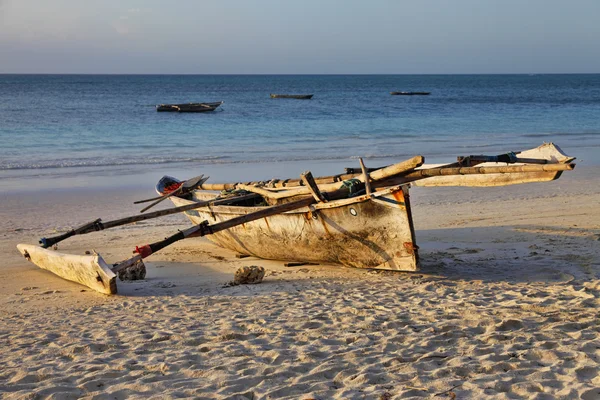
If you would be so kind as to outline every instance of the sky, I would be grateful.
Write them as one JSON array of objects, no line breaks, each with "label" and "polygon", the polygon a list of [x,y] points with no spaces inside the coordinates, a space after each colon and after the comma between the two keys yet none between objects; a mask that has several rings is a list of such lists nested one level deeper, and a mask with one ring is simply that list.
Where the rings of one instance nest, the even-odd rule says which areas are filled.
[{"label": "sky", "polygon": [[481,73],[600,73],[600,0],[260,0],[107,0],[97,1],[75,0],[0,0],[0,73],[207,74],[458,74]]}]

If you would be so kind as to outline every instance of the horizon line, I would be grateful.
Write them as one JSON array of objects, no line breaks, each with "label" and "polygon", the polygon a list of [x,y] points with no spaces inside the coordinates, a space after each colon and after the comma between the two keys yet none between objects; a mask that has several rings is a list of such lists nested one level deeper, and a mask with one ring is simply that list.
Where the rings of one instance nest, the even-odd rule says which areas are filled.
[{"label": "horizon line", "polygon": [[127,76],[226,76],[407,76],[414,75],[425,76],[448,75],[595,75],[600,74],[600,72],[512,72],[480,73],[482,72],[472,73],[225,73],[132,73],[115,73],[77,72],[52,73],[42,72],[0,72],[0,75],[104,75]]}]

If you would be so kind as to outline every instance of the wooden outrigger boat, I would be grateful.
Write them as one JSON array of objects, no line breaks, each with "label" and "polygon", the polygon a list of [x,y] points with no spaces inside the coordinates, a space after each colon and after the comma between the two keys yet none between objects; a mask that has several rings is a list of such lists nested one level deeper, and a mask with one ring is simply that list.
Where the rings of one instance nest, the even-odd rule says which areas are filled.
[{"label": "wooden outrigger boat", "polygon": [[[99,280],[114,294],[110,275],[143,265],[142,259],[179,240],[190,237],[206,236],[216,244],[240,253],[268,259],[317,263],[334,263],[354,267],[409,271],[419,270],[419,258],[412,218],[409,190],[410,183],[422,186],[495,186],[555,180],[566,170],[572,170],[574,158],[566,155],[555,145],[549,143],[532,150],[495,156],[477,156],[459,157],[456,163],[433,166],[423,165],[424,159],[420,156],[384,168],[367,169],[362,162],[359,170],[347,169],[346,174],[314,178],[308,170],[298,179],[290,179],[240,183],[210,184],[202,175],[182,182],[172,177],[163,177],[156,186],[158,197],[139,202],[154,201],[147,209],[168,197],[177,207],[106,222],[98,219],[61,235],[40,240],[42,247],[19,245],[19,250],[32,262],[64,278],[77,281],[104,293],[98,285]],[[136,248],[137,256],[109,267],[97,256],[76,256],[64,255],[45,249],[69,237],[183,211],[195,225],[158,242]]]},{"label": "wooden outrigger boat", "polygon": [[271,99],[272,98],[277,98],[296,99],[311,99],[313,96],[313,94],[302,94],[298,95],[290,94],[270,94]]},{"label": "wooden outrigger boat", "polygon": [[[439,166],[423,165],[406,174],[390,178],[386,183],[372,182],[380,189],[370,195],[361,195],[329,202],[319,202],[304,208],[273,216],[209,236],[208,239],[221,246],[237,252],[251,255],[261,258],[294,261],[335,263],[353,267],[413,271],[418,270],[418,254],[411,214],[409,191],[409,182],[422,186],[498,186],[529,182],[555,180],[562,172],[562,167],[556,170],[551,165],[566,165],[573,160],[552,144],[544,144],[538,148],[514,154],[505,155],[504,159],[514,165],[506,167],[506,162],[484,162],[499,157],[472,156],[464,157],[454,166]],[[257,192],[264,197],[241,203],[191,210],[184,212],[194,224],[218,222],[259,210],[261,202],[265,207],[270,200],[281,201],[285,199],[285,195],[296,196],[310,193],[306,186],[289,187],[288,193],[276,192],[269,193],[268,189],[245,184],[239,184],[234,188]],[[171,201],[177,206],[189,205],[195,202],[211,200],[217,195],[201,190],[196,190],[184,197],[171,196]],[[169,178],[165,177],[157,186],[157,192],[162,194],[162,187],[169,184]],[[221,189],[220,185],[202,184],[200,188]],[[459,165],[478,165],[475,170]],[[518,161],[527,161],[537,163],[530,166]],[[426,174],[425,178],[419,179],[421,173]],[[521,172],[529,169],[537,172]],[[545,172],[543,165],[549,166]],[[463,175],[457,175],[462,170]]]},{"label": "wooden outrigger boat", "polygon": [[431,92],[419,92],[401,91],[393,91],[389,93],[392,95],[402,95],[406,96],[421,95],[430,95]]},{"label": "wooden outrigger boat", "polygon": [[162,104],[156,105],[157,112],[202,112],[213,111],[221,105],[223,104],[223,100],[218,102],[194,103],[170,104]]}]

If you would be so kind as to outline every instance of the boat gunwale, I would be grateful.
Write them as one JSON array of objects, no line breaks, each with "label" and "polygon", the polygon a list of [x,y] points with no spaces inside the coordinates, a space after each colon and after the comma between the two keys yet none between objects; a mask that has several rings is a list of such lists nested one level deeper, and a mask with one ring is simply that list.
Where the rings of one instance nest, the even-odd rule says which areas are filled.
[{"label": "boat gunwale", "polygon": [[[402,184],[398,185],[395,185],[368,195],[366,194],[354,197],[327,202],[320,202],[294,210],[288,211],[281,214],[300,214],[319,210],[345,207],[350,205],[364,202],[384,196],[402,190],[403,186],[407,186],[410,184]],[[249,206],[251,207],[223,205],[221,206],[211,206],[207,208],[206,212],[218,214],[232,214],[239,215],[247,214],[267,208],[268,206]],[[200,200],[190,200],[178,197],[172,201],[183,201],[190,204]],[[201,193],[206,193],[206,191],[201,191]]]}]

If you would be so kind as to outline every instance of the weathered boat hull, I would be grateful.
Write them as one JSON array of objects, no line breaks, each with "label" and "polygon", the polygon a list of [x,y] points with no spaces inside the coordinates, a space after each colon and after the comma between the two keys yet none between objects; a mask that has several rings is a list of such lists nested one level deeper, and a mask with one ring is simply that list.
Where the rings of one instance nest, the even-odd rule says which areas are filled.
[{"label": "weathered boat hull", "polygon": [[[399,186],[377,193],[372,197],[364,196],[313,205],[309,207],[268,217],[207,236],[214,243],[237,252],[267,259],[341,264],[350,267],[411,271],[418,270],[418,253],[415,240],[407,186]],[[216,206],[211,208],[186,211],[187,216],[196,225],[206,220],[211,224],[259,210],[264,207]],[[192,201],[173,196],[172,201],[178,206],[201,200],[207,200],[216,196],[197,190]]]},{"label": "weathered boat hull", "polygon": [[183,106],[179,106],[177,111],[181,113],[194,113],[209,112],[214,111],[217,107],[213,106],[201,105],[181,105]]},{"label": "weathered boat hull", "polygon": [[19,244],[16,246],[23,256],[36,265],[51,272],[64,279],[79,283],[103,294],[117,294],[116,276],[111,269],[99,255],[80,256],[76,255],[62,254],[33,245]]},{"label": "weathered boat hull", "polygon": [[220,102],[196,103],[169,104],[160,104],[155,107],[158,112],[182,112],[181,109],[200,108],[205,105],[207,108],[213,108],[209,110],[203,110],[206,111],[212,111],[220,106],[224,101],[218,101]]}]

